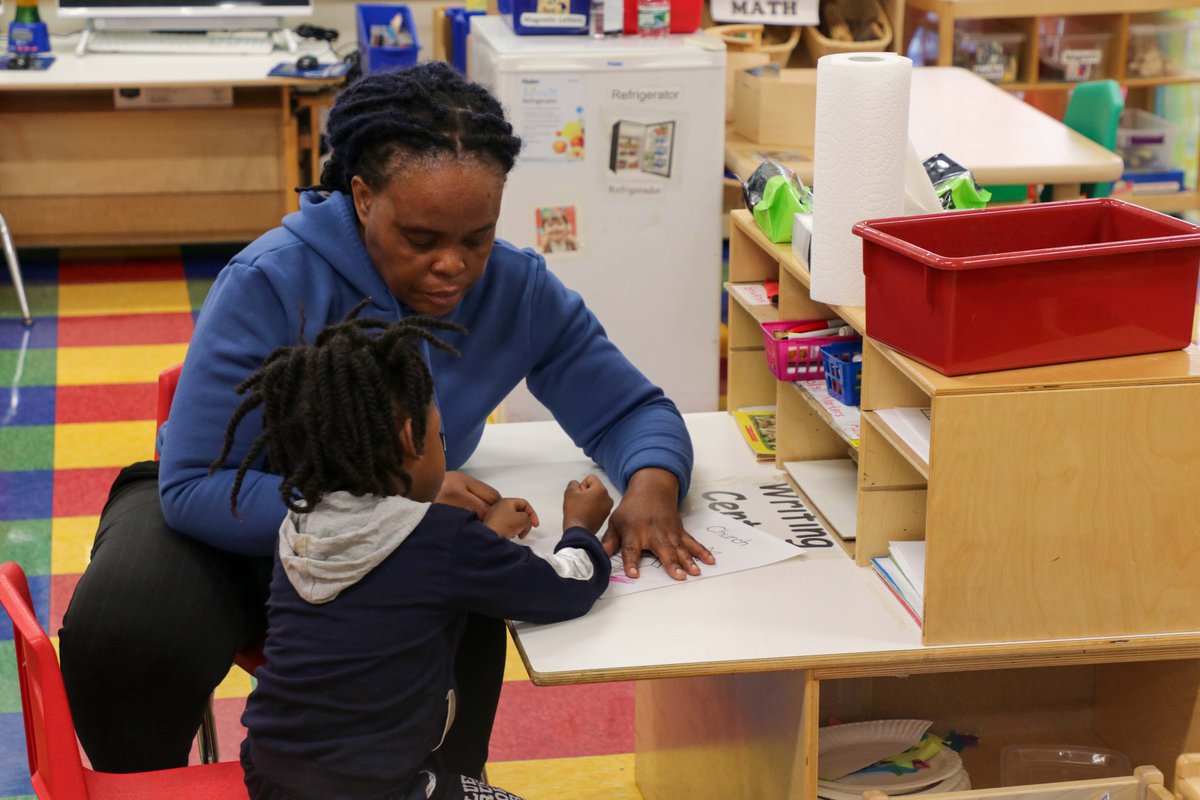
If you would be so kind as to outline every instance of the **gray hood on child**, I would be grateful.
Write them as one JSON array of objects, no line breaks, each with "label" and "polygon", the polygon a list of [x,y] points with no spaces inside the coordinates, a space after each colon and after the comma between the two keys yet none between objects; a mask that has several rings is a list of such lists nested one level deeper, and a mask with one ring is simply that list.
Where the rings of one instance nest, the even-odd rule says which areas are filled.
[{"label": "gray hood on child", "polygon": [[280,526],[279,552],[282,565],[291,583],[299,595],[308,602],[318,604],[332,600],[343,590],[355,584],[401,545],[426,514],[430,504],[417,502],[401,496],[358,496],[341,491],[327,494],[314,510],[306,514],[289,513]]}]

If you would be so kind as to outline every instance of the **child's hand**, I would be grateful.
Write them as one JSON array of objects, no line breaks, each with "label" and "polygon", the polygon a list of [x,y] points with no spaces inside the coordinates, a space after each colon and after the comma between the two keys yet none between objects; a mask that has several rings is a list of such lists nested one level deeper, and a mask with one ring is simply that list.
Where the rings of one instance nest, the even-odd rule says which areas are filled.
[{"label": "child's hand", "polygon": [[571,527],[580,526],[596,534],[613,507],[613,502],[603,483],[594,475],[589,475],[582,481],[571,481],[564,492],[563,515],[563,527],[564,531]]},{"label": "child's hand", "polygon": [[526,500],[518,498],[502,498],[485,513],[482,521],[502,537],[510,539],[514,537],[524,538],[532,528],[537,526],[539,522],[536,512]]}]

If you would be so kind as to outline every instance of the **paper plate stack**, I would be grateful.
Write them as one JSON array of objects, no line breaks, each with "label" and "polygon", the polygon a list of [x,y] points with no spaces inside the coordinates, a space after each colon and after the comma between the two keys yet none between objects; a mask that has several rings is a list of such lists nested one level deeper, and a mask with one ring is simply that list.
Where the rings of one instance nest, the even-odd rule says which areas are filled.
[{"label": "paper plate stack", "polygon": [[941,743],[940,738],[926,734],[932,723],[926,720],[902,720],[878,720],[829,726],[819,729],[819,776],[817,794],[826,800],[860,800],[864,790],[880,790],[891,796],[929,794],[970,789],[970,779],[957,752]]}]

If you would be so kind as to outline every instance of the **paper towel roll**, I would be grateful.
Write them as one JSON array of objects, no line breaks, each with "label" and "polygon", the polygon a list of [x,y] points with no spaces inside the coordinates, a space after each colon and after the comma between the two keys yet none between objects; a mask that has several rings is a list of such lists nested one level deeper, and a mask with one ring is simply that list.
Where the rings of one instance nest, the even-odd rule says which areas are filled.
[{"label": "paper towel roll", "polygon": [[810,292],[815,301],[856,307],[866,302],[861,239],[852,233],[852,225],[861,220],[902,215],[904,208],[911,65],[910,59],[891,53],[845,53],[824,56],[818,60],[814,155],[814,209]]}]

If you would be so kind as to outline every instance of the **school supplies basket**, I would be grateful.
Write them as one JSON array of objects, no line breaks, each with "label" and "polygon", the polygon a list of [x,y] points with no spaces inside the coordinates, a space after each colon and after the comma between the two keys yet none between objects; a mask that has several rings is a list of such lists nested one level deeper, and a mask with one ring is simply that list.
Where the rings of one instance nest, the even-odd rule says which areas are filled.
[{"label": "school supplies basket", "polygon": [[[386,71],[415,64],[418,57],[419,45],[409,6],[401,5],[378,5],[362,3],[356,5],[359,45],[365,49],[365,70],[372,73]],[[388,46],[384,39],[391,41],[397,34],[411,38],[411,45],[397,46]],[[398,28],[394,23],[397,19],[402,23]]]},{"label": "school supplies basket", "polygon": [[892,41],[893,30],[889,20],[878,0],[825,0],[821,5],[822,20],[828,31],[834,28],[853,30],[864,25],[870,25],[876,34],[870,38],[855,40],[852,35],[849,39],[832,38],[826,35],[816,26],[804,27],[803,34],[806,49],[814,62],[822,56],[837,53],[876,52],[885,50]]},{"label": "school supplies basket", "polygon": [[866,280],[867,335],[949,376],[1186,348],[1191,340],[1200,253],[1200,226],[1112,198],[1104,198],[933,214],[859,222],[852,230],[863,239],[863,263]]},{"label": "school supplies basket", "polygon": [[768,366],[777,379],[787,381],[818,379],[823,378],[824,372],[820,347],[833,343],[855,340],[857,336],[830,336],[795,338],[776,338],[777,333],[781,334],[790,328],[818,320],[793,320],[761,323]]},{"label": "school supplies basket", "polygon": [[785,67],[800,38],[800,28],[796,26],[766,26],[756,23],[738,23],[734,24],[718,25],[705,29],[706,34],[718,36],[724,42],[729,53],[761,53],[767,55],[770,63]]},{"label": "school supplies basket", "polygon": [[853,356],[862,354],[862,340],[857,340],[839,342],[823,346],[820,350],[823,363],[826,387],[830,395],[846,405],[858,406],[860,402],[862,378],[861,374],[862,362],[853,360]]}]

